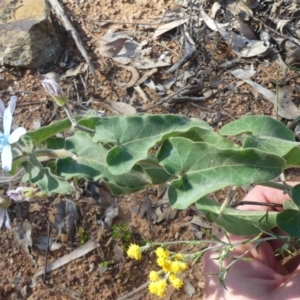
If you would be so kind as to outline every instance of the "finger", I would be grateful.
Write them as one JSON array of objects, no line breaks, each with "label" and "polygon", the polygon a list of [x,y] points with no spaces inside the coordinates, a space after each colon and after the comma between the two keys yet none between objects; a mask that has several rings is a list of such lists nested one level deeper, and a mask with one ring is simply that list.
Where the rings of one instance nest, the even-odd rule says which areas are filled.
[{"label": "finger", "polygon": [[[256,186],[247,194],[243,200],[248,201],[271,203],[282,204],[285,200],[289,200],[290,198],[291,197],[287,194],[283,194],[285,193],[281,190],[277,189],[258,185],[259,186]],[[271,211],[275,209],[271,207],[269,207],[256,205],[242,205],[244,206],[239,206],[238,209],[243,210],[247,210],[264,211],[269,210]],[[296,182],[288,182],[289,185],[293,185],[299,184]]]},{"label": "finger", "polygon": [[[270,293],[280,285],[282,281],[283,275],[277,272],[270,267],[269,264],[264,261],[264,258],[258,259],[254,258],[249,255],[252,259],[248,260],[239,260],[235,262],[229,270],[224,281],[227,290],[222,286],[221,286],[217,275],[208,275],[209,273],[217,274],[220,270],[219,262],[216,259],[220,253],[210,251],[204,255],[203,268],[205,279],[205,300],[225,299],[232,300],[262,299],[261,295],[267,295]],[[229,258],[226,258],[223,263],[223,267],[228,266],[233,260]],[[230,253],[231,257],[236,257],[242,249],[241,247],[237,252],[235,251]],[[273,250],[270,249],[260,249],[266,254]],[[264,299],[269,299],[269,297],[265,297]],[[275,265],[278,262],[274,261]],[[269,246],[265,243],[267,248]]]},{"label": "finger", "polygon": [[[204,300],[213,300],[217,299],[230,300],[245,300],[262,299],[261,295],[264,295],[263,299],[281,300],[282,299],[300,299],[295,296],[300,294],[300,285],[296,284],[300,279],[300,269],[299,265],[295,268],[294,261],[288,266],[281,266],[274,257],[273,250],[268,243],[263,243],[258,252],[256,248],[251,248],[244,258],[250,258],[237,260],[230,268],[224,281],[227,290],[220,283],[217,275],[220,271],[220,266],[218,260],[219,253],[215,251],[209,251],[204,255],[203,264],[203,269],[205,280],[205,293]],[[230,253],[230,257],[225,259],[222,264],[223,270],[239,256],[249,249],[250,245],[244,245],[236,248]]]}]

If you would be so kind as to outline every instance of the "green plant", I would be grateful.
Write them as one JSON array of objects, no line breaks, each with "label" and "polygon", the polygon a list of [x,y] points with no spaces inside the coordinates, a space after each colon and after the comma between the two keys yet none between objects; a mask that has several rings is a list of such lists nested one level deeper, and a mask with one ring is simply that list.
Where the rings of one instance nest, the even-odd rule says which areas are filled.
[{"label": "green plant", "polygon": [[121,240],[125,246],[125,248],[127,248],[132,238],[132,234],[129,228],[129,227],[128,223],[125,223],[121,224],[116,224],[112,226],[112,235],[111,233],[112,238],[119,240]]},{"label": "green plant", "polygon": [[80,237],[80,243],[81,245],[85,244],[88,240],[88,235],[84,229],[82,228],[81,227],[79,231]]},{"label": "green plant", "polygon": [[[23,181],[37,186],[46,194],[56,193],[67,194],[71,191],[70,180],[84,178],[93,182],[99,179],[105,182],[114,195],[123,195],[142,190],[150,186],[165,183],[169,184],[168,197],[173,208],[183,209],[193,204],[204,213],[209,221],[216,223],[229,233],[242,236],[257,235],[257,239],[250,238],[248,242],[260,244],[263,240],[278,239],[270,230],[277,226],[288,234],[280,239],[300,238],[300,184],[293,187],[285,183],[281,184],[271,181],[290,167],[300,168],[300,149],[293,132],[273,118],[265,116],[247,116],[223,126],[217,135],[207,123],[199,119],[192,119],[179,115],[147,115],[100,117],[86,115],[74,118],[68,110],[66,97],[56,87],[54,101],[63,100],[58,103],[65,108],[68,118],[26,133],[17,143],[13,144],[13,161],[11,175],[17,174],[20,170],[24,170]],[[243,186],[249,184],[258,184],[278,188],[289,194],[292,201],[286,201],[283,212],[269,212],[239,211],[210,199],[207,195],[229,186]],[[127,225],[116,225],[113,229],[113,237],[122,239],[126,243],[130,243],[131,235]],[[56,135],[69,130],[75,133],[64,138]],[[220,247],[230,249],[235,245],[222,243],[216,240]],[[235,143],[226,137],[238,137],[239,143]],[[263,238],[259,235],[263,232],[271,235]],[[0,209],[7,210],[6,206],[0,204]],[[197,254],[197,259],[202,255],[203,251]]]},{"label": "green plant", "polygon": [[110,264],[110,262],[108,261],[102,261],[99,265],[102,267],[108,267]]}]

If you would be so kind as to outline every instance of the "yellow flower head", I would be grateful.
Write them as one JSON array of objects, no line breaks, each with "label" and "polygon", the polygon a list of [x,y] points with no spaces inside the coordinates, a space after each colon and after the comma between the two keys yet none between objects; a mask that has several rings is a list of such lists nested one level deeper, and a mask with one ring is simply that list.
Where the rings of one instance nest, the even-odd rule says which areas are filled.
[{"label": "yellow flower head", "polygon": [[164,249],[165,248],[159,247],[155,250],[155,252],[158,258],[168,258],[170,254],[169,251]]},{"label": "yellow flower head", "polygon": [[128,249],[127,251],[127,255],[131,258],[132,258],[136,260],[140,260],[142,256],[141,250],[140,246],[139,246],[135,244],[131,244]]},{"label": "yellow flower head", "polygon": [[187,263],[186,263],[179,261],[173,261],[172,263],[171,261],[170,271],[173,273],[178,273],[187,269],[188,266]]},{"label": "yellow flower head", "polygon": [[150,271],[149,276],[150,281],[153,281],[154,282],[159,280],[160,278],[159,273],[155,271]]},{"label": "yellow flower head", "polygon": [[171,260],[159,257],[158,259],[157,257],[157,264],[162,268],[165,273],[167,273],[171,271],[172,260],[171,262]]},{"label": "yellow flower head", "polygon": [[174,260],[177,260],[182,261],[184,259],[184,255],[180,253],[176,253],[174,256]]},{"label": "yellow flower head", "polygon": [[183,285],[184,284],[182,280],[183,279],[177,278],[171,283],[175,289],[180,289]]},{"label": "yellow flower head", "polygon": [[150,285],[149,283],[148,288],[150,292],[151,293],[160,297],[164,296],[165,291],[167,287],[167,284],[165,279],[161,279],[161,280],[154,282],[150,282]]},{"label": "yellow flower head", "polygon": [[168,278],[170,282],[173,286],[176,289],[180,289],[183,285],[184,284],[182,280],[183,279],[181,279],[177,277],[173,274],[170,274],[169,278]]}]

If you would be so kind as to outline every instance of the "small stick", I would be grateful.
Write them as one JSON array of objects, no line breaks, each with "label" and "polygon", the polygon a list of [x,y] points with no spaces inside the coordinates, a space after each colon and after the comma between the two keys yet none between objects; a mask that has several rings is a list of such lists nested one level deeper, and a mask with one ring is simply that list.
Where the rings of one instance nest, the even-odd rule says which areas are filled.
[{"label": "small stick", "polygon": [[95,85],[97,86],[97,79],[94,68],[88,56],[88,54],[86,50],[83,46],[82,40],[77,32],[65,14],[63,8],[60,3],[56,0],[47,0],[56,13],[61,19],[67,31],[70,31],[75,42],[77,47],[86,61],[93,76],[95,81]]},{"label": "small stick", "polygon": [[138,86],[134,86],[134,90],[138,93],[140,97],[144,102],[145,103],[147,103],[149,100],[146,94],[139,85]]},{"label": "small stick", "polygon": [[171,99],[177,95],[184,90],[188,89],[189,87],[190,89],[190,85],[188,85],[179,89],[175,92],[170,95],[169,95],[165,97],[160,101],[159,101],[156,103],[147,107],[141,109],[138,111],[145,111],[151,108],[155,107],[164,103]]},{"label": "small stick", "polygon": [[46,281],[46,277],[48,264],[48,257],[49,249],[50,233],[50,223],[48,219],[47,221],[48,225],[47,232],[47,241],[46,254],[44,270],[43,279],[44,283]]},{"label": "small stick", "polygon": [[230,207],[236,207],[242,205],[256,205],[261,206],[274,207],[283,208],[283,205],[282,204],[272,203],[259,202],[253,201],[239,201],[241,202],[231,204]]},{"label": "small stick", "polygon": [[121,298],[116,299],[118,300],[125,300],[130,299],[128,298],[135,294],[146,288],[149,282],[147,282],[143,284],[142,285],[126,295],[121,297]]},{"label": "small stick", "polygon": [[[15,94],[19,93],[34,94],[46,97],[48,95],[37,92],[30,91],[18,90],[1,90],[1,93],[6,92]],[[29,103],[18,103],[18,106],[23,105],[29,104]],[[40,102],[39,100],[39,104],[41,102],[46,102],[45,100],[41,100]],[[30,103],[30,105],[31,104],[33,103]]]}]

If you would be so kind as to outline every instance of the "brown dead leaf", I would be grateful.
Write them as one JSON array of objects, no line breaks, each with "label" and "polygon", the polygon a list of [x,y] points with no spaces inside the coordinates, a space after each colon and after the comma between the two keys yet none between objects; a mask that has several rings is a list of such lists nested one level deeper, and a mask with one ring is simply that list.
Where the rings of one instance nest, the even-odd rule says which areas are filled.
[{"label": "brown dead leaf", "polygon": [[137,112],[135,108],[131,105],[127,103],[123,102],[114,102],[104,101],[105,103],[106,108],[111,111],[116,115],[127,115],[127,116],[131,115],[135,115]]},{"label": "brown dead leaf", "polygon": [[99,51],[102,56],[107,57],[113,57],[117,55],[121,50],[123,48],[124,44],[128,38],[126,37],[122,37],[116,38],[113,40],[112,40],[114,36],[112,35],[105,35],[99,42]]}]

